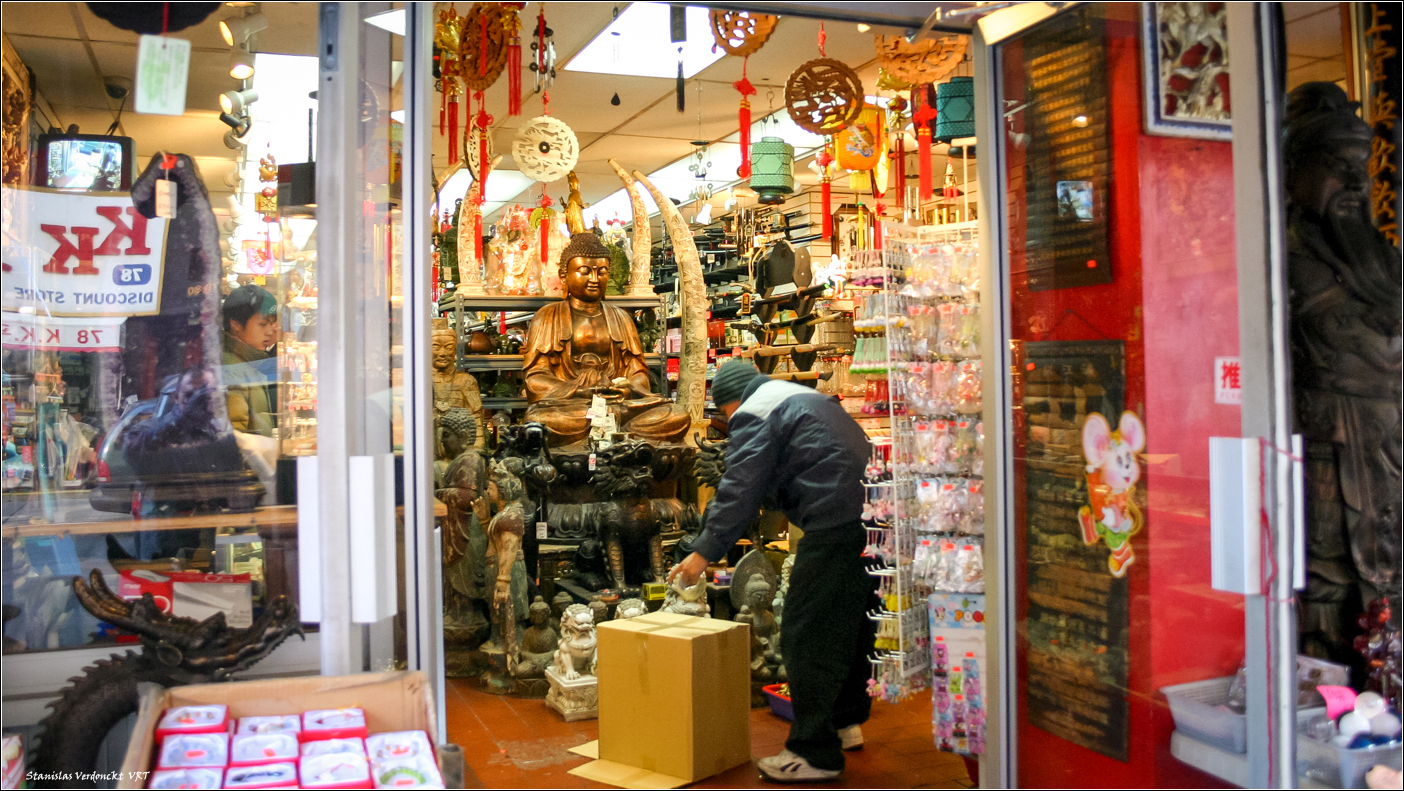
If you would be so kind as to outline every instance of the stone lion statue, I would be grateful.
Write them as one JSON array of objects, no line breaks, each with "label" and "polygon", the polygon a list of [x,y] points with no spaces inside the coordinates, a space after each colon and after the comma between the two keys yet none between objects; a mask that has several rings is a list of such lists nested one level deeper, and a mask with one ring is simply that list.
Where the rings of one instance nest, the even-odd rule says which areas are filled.
[{"label": "stone lion statue", "polygon": [[587,605],[571,604],[563,613],[560,624],[560,639],[554,662],[555,671],[566,681],[574,680],[584,675],[595,675],[597,659],[596,652],[597,642],[593,613]]}]

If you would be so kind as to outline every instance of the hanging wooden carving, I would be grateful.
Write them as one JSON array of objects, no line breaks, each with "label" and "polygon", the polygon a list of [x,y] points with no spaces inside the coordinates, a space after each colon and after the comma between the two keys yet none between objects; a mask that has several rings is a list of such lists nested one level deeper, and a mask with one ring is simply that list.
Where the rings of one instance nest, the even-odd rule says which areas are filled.
[{"label": "hanging wooden carving", "polygon": [[816,134],[832,134],[846,127],[858,117],[864,105],[864,95],[861,81],[856,72],[841,61],[827,58],[818,58],[804,63],[790,76],[785,88],[786,107],[797,126]]},{"label": "hanging wooden carving", "polygon": [[716,45],[731,55],[744,57],[753,54],[761,48],[774,31],[778,20],[776,16],[745,11],[712,10],[709,15]]},{"label": "hanging wooden carving", "polygon": [[[468,169],[476,182],[480,177],[480,165],[481,151],[480,140],[482,136],[480,128],[473,124],[468,124],[464,130],[464,158]],[[487,158],[491,159],[494,155],[493,135],[489,133],[486,137]]]},{"label": "hanging wooden carving", "polygon": [[895,78],[914,85],[937,82],[947,77],[966,56],[968,37],[955,35],[924,39],[909,43],[903,36],[888,36],[879,34],[875,36],[876,52],[880,66]]},{"label": "hanging wooden carving", "polygon": [[459,53],[461,78],[468,89],[474,91],[484,91],[495,83],[505,69],[510,41],[504,19],[504,14],[516,12],[512,9],[504,8],[504,4],[479,2],[474,4],[463,20]]},{"label": "hanging wooden carving", "polygon": [[574,168],[578,158],[578,144],[573,131],[563,122],[551,116],[539,116],[521,128],[513,140],[512,155],[520,171],[537,181],[548,183],[561,179]]}]

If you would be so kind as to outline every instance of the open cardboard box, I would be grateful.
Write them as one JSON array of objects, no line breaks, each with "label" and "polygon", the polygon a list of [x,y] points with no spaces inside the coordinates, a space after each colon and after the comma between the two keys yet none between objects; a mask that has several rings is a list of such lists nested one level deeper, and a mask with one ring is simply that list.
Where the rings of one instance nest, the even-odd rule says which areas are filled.
[{"label": "open cardboard box", "polygon": [[173,705],[227,704],[231,718],[262,715],[299,714],[307,710],[359,707],[365,710],[369,733],[415,730],[427,731],[431,741],[437,741],[438,729],[430,684],[422,671],[399,671],[341,676],[321,676],[183,686],[166,689],[150,686],[143,689],[137,721],[124,760],[118,788],[144,788],[147,782],[136,773],[154,770],[157,744],[154,732],[162,712]]}]

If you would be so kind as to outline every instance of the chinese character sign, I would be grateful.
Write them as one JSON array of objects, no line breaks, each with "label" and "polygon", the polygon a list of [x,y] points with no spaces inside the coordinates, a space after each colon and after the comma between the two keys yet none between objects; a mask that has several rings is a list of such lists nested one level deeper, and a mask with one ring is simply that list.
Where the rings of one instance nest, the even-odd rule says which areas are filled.
[{"label": "chinese character sign", "polygon": [[1241,405],[1242,401],[1241,378],[1241,368],[1240,357],[1216,357],[1214,365],[1214,384],[1215,402],[1220,404]]},{"label": "chinese character sign", "polygon": [[30,308],[37,315],[73,317],[154,315],[160,312],[167,220],[159,218],[147,219],[134,208],[128,194],[115,192],[78,194],[38,188],[20,189],[7,187],[3,189],[4,221],[3,267],[4,283],[0,304],[6,312]]}]

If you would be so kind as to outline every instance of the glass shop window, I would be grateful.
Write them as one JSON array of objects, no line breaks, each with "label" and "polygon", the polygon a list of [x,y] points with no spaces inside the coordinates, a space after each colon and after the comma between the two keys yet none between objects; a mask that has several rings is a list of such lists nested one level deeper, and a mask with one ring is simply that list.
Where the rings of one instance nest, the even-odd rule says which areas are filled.
[{"label": "glass shop window", "polygon": [[172,10],[167,36],[191,43],[185,94],[138,95],[139,34],[150,12],[160,29],[161,4],[115,5],[101,17],[86,3],[61,11],[41,2],[4,4],[3,331],[3,594],[5,654],[138,641],[142,622],[106,623],[85,609],[72,589],[75,576],[129,601],[149,591],[163,614],[203,619],[222,610],[230,627],[249,626],[282,596],[297,603],[296,458],[316,452],[318,270],[313,145],[317,112],[317,3],[296,3]]}]

